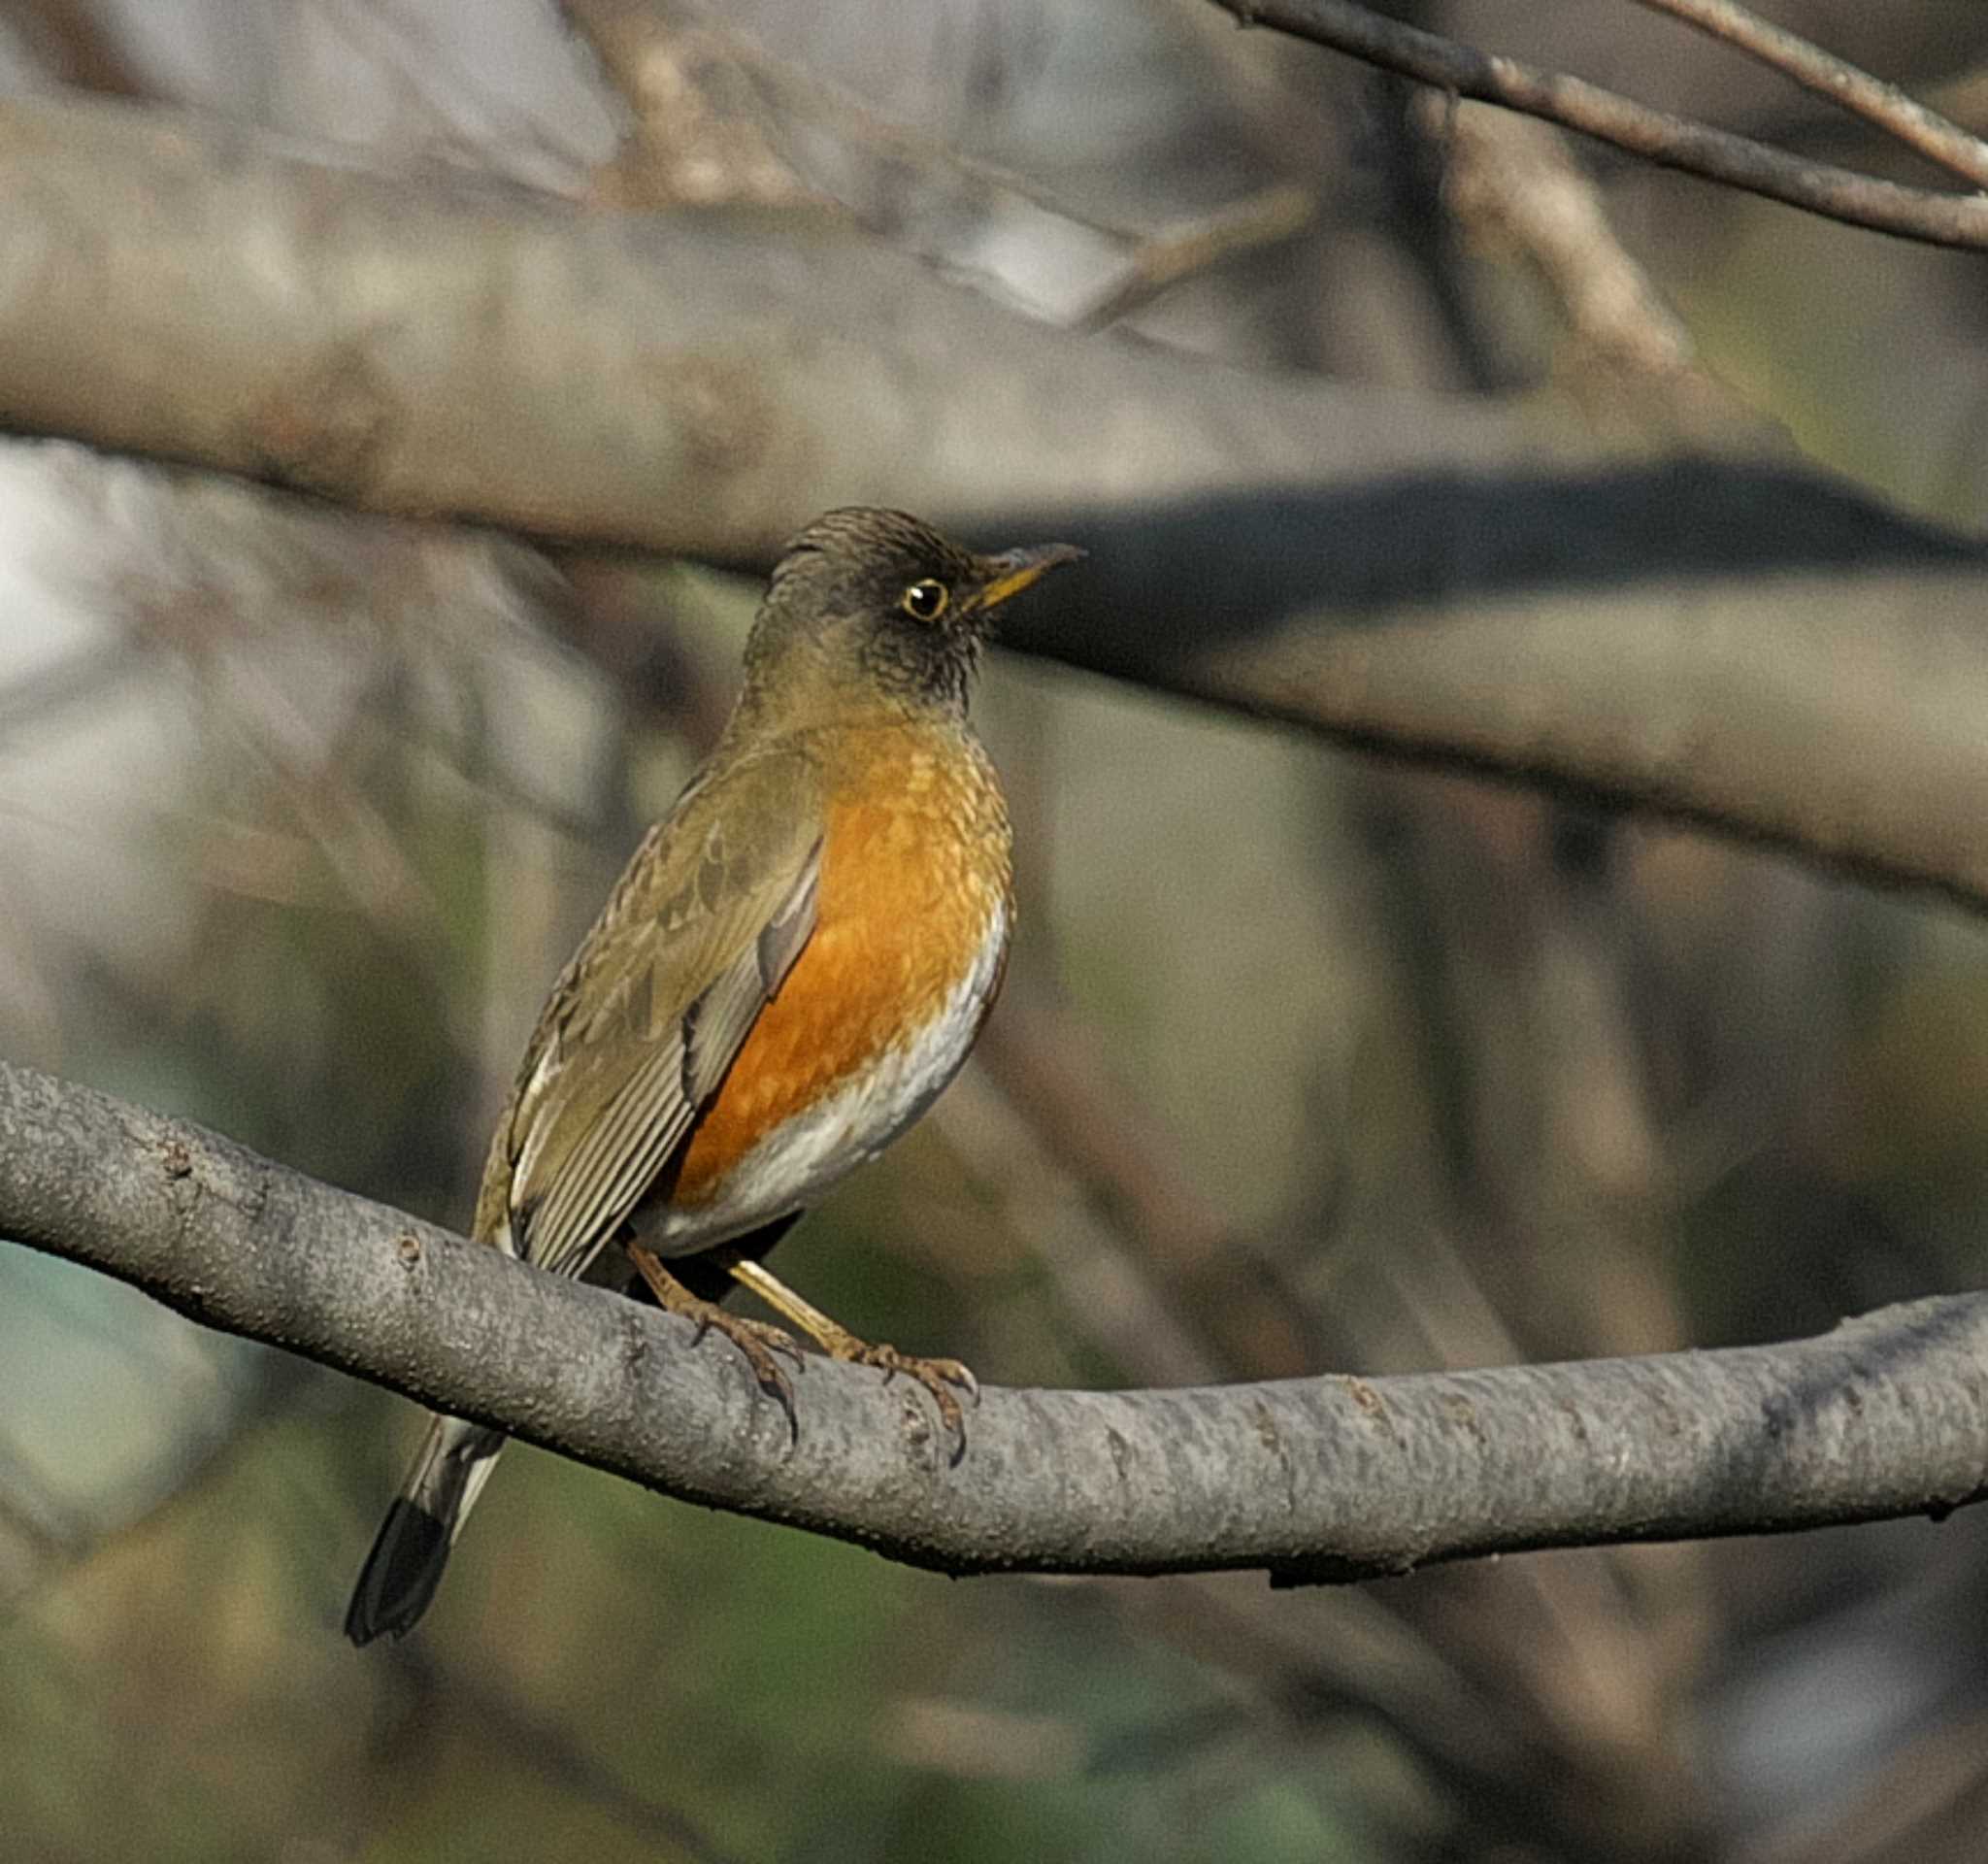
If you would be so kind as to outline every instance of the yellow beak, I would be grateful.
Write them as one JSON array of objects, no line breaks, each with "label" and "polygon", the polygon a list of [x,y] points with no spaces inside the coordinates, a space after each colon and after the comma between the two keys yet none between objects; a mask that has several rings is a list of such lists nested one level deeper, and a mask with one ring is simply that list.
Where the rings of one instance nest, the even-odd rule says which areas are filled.
[{"label": "yellow beak", "polygon": [[1053,568],[1081,559],[1086,553],[1075,546],[1062,543],[1013,549],[982,560],[992,574],[979,592],[977,607],[991,611],[1036,582]]}]

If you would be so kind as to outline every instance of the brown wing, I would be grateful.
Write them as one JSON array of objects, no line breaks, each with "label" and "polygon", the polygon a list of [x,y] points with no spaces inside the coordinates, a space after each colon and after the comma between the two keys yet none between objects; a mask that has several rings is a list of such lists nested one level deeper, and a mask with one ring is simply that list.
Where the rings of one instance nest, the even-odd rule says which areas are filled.
[{"label": "brown wing", "polygon": [[511,1105],[494,1140],[478,1207],[477,1235],[553,1272],[581,1274],[668,1163],[813,930],[820,863],[820,788],[816,766],[797,750],[757,757],[695,783],[637,852],[599,919],[556,984],[523,1059]]}]

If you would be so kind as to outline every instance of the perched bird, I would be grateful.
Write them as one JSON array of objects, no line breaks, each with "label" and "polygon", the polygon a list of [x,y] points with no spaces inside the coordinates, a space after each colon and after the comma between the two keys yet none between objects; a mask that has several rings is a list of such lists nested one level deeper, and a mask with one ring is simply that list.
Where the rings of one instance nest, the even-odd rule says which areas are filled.
[{"label": "perched bird", "polygon": [[[968,722],[968,694],[994,610],[1078,551],[1063,544],[977,556],[902,513],[855,508],[830,512],[794,538],[776,569],[747,640],[744,688],[712,757],[644,841],[550,994],[524,1054],[483,1169],[473,1237],[553,1273],[628,1282],[630,1264],[662,1306],[732,1340],[795,1428],[792,1393],[774,1353],[799,1350],[781,1328],[723,1312],[715,1298],[736,1279],[831,1355],[917,1380],[963,1447],[958,1389],[974,1389],[965,1366],[865,1344],[776,1280],[760,1259],[809,1204],[916,1119],[963,1063],[1002,981],[1011,918],[1010,823],[995,771]],[[409,1630],[431,1601],[455,1537],[506,1440],[498,1431],[439,1414],[360,1574],[344,1627],[354,1644]]]}]

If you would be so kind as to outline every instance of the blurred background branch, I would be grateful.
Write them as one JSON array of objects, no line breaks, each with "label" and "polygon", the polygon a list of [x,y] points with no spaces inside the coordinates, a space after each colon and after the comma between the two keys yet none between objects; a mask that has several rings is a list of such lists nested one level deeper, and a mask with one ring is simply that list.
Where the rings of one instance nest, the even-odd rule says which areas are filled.
[{"label": "blurred background branch", "polygon": [[[619,541],[761,566],[797,511],[858,498],[1075,536],[1095,561],[1008,636],[1009,645],[1406,754],[1498,770],[1793,848],[1866,875],[1988,901],[1988,747],[1973,731],[1924,728],[1988,707],[1988,645],[1952,621],[1977,588],[1977,549],[1774,458],[1553,456],[1524,414],[1218,373],[1027,324],[838,233],[815,233],[803,300],[783,257],[797,229],[769,238],[702,218],[632,228],[538,205],[472,198],[265,157],[243,139],[78,105],[12,111],[10,149],[50,250],[74,251],[87,223],[116,267],[74,266],[12,301],[0,395],[18,424],[282,481],[389,512],[471,516],[566,542]],[[1165,449],[1113,450],[1123,491],[1105,507],[1070,419],[1165,430]],[[964,396],[985,441],[963,451],[948,437]],[[1856,684],[1808,677],[1854,655],[1866,673]],[[121,277],[178,282],[117,299]],[[1605,580],[1626,596],[1599,613],[1588,596]],[[1702,605],[1675,600],[1678,580],[1706,582]],[[273,251],[316,283],[300,293]],[[1227,488],[1196,485],[1224,459]],[[547,299],[519,297],[520,267]]]},{"label": "blurred background branch", "polygon": [[1928,158],[1979,187],[1988,186],[1988,144],[1905,93],[1729,0],[1637,0],[1640,4],[1682,20],[1779,71],[1811,91],[1864,117]]},{"label": "blurred background branch", "polygon": [[[1911,187],[1788,154],[1759,142],[1649,107],[1583,80],[1499,56],[1386,17],[1346,0],[1213,0],[1246,26],[1266,25],[1375,64],[1450,94],[1520,111],[1608,143],[1643,159],[1862,227],[1933,244],[1976,250],[1988,247],[1988,202],[1977,193],[1964,195]],[[1927,111],[1908,116],[1873,83],[1856,90],[1865,115],[1897,125],[1922,144],[1938,119]],[[1951,136],[1938,142],[1948,151],[1969,140],[1948,125]],[[1966,159],[1977,165],[1982,159],[1978,143]],[[1819,71],[1813,59],[1803,62],[1805,72]]]}]

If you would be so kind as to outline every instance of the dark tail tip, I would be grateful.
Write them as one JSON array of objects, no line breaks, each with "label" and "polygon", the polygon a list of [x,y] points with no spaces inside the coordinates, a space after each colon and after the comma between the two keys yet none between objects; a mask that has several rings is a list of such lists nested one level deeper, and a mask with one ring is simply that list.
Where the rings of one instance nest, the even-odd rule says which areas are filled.
[{"label": "dark tail tip", "polygon": [[417,1504],[402,1497],[393,1503],[358,1579],[344,1623],[345,1636],[361,1648],[383,1633],[399,1638],[410,1630],[429,1605],[439,1585],[450,1548],[450,1536],[446,1523]]}]

